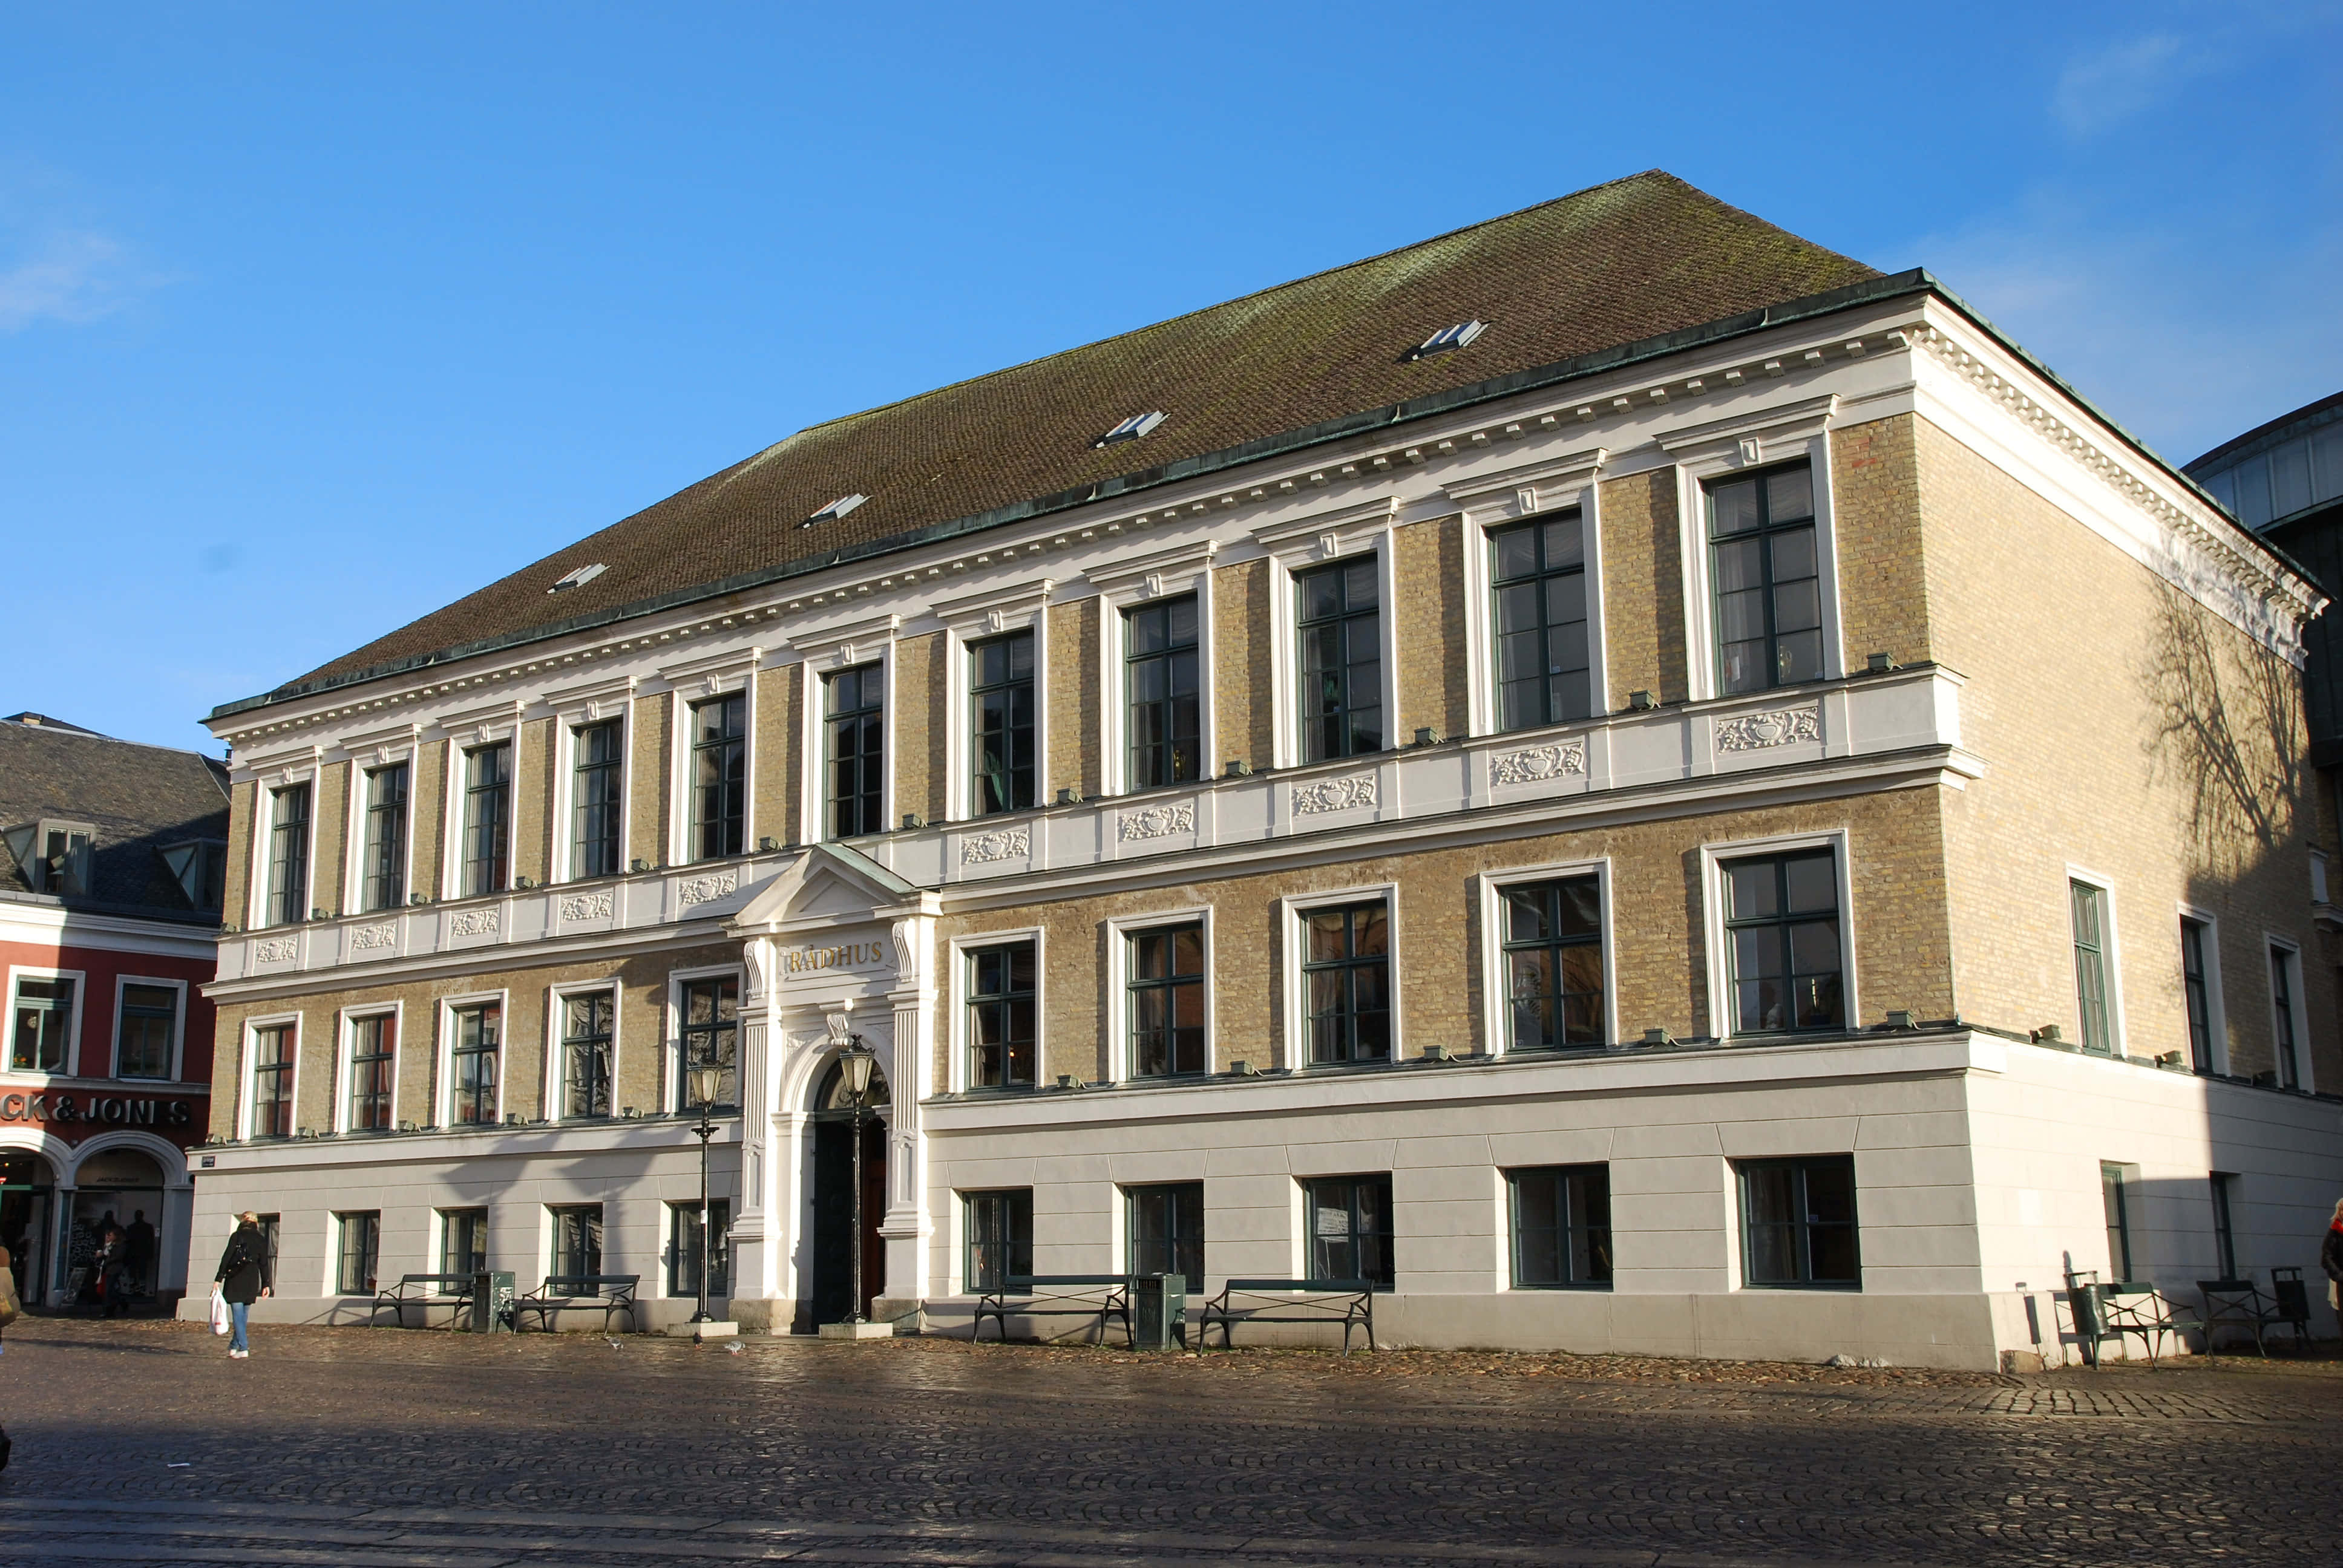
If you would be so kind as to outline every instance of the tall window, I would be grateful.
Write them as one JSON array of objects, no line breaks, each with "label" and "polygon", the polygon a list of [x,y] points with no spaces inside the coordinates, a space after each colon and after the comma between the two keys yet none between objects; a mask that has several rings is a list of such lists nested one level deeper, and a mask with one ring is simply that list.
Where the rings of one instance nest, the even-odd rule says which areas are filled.
[{"label": "tall window", "polygon": [[1388,1060],[1391,1053],[1388,905],[1379,901],[1310,911],[1303,916],[1306,944],[1303,976],[1307,1003],[1310,1062],[1327,1063]]},{"label": "tall window", "polygon": [[277,1138],[289,1136],[293,1130],[293,1096],[296,1042],[296,1026],[288,1023],[262,1026],[254,1030],[252,1063],[253,1105],[251,1133],[254,1138]]},{"label": "tall window", "polygon": [[1599,1045],[1605,1042],[1599,881],[1591,874],[1551,882],[1506,887],[1503,893],[1503,947],[1511,1050],[1527,1050]]},{"label": "tall window", "polygon": [[[601,1274],[603,1260],[603,1212],[600,1204],[552,1206],[553,1233],[550,1273],[575,1280]],[[557,1288],[564,1294],[592,1294],[595,1287],[588,1284],[572,1283]]]},{"label": "tall window", "polygon": [[1513,729],[1589,717],[1593,703],[1583,520],[1575,511],[1553,519],[1493,531],[1490,535],[1500,728]]},{"label": "tall window", "polygon": [[567,1119],[603,1118],[609,1115],[615,1019],[615,994],[608,990],[566,996],[563,1000],[563,1116]]},{"label": "tall window", "polygon": [[970,1192],[963,1195],[965,1248],[964,1271],[966,1288],[971,1292],[1000,1289],[1011,1277],[1030,1277],[1033,1271],[1032,1243],[1032,1196],[1030,1189]]},{"label": "tall window", "polygon": [[740,854],[745,845],[747,746],[745,694],[735,694],[696,705],[690,710],[692,731],[692,829],[694,851],[700,859]]},{"label": "tall window", "polygon": [[616,875],[621,870],[621,789],[623,758],[621,723],[614,719],[582,727],[574,733],[571,875],[580,879]]},{"label": "tall window", "polygon": [[[668,1294],[672,1297],[696,1297],[700,1288],[699,1273],[702,1244],[701,1211],[697,1201],[670,1204]],[[729,1296],[730,1200],[711,1198],[709,1206],[709,1226],[716,1238],[714,1252],[708,1259],[707,1292],[711,1299]]]},{"label": "tall window", "polygon": [[1192,780],[1200,777],[1201,721],[1198,599],[1192,595],[1126,612],[1124,619],[1129,787],[1141,789]]},{"label": "tall window", "polygon": [[1202,1183],[1180,1183],[1131,1188],[1127,1191],[1130,1271],[1134,1274],[1182,1274],[1190,1292],[1201,1292],[1203,1287],[1204,1258],[1204,1196]]},{"label": "tall window", "polygon": [[2210,938],[2207,924],[2184,917],[2180,922],[2185,1008],[2190,1044],[2192,1066],[2198,1072],[2211,1072],[2214,1063],[2210,996]]},{"label": "tall window", "polygon": [[727,976],[685,981],[680,985],[682,1069],[678,1086],[678,1109],[690,1109],[689,1069],[714,1063],[722,1070],[716,1104],[731,1107],[738,1104],[739,978]]},{"label": "tall window", "polygon": [[1378,565],[1373,557],[1315,569],[1296,578],[1302,760],[1313,761],[1377,751],[1387,743],[1383,708]]},{"label": "tall window", "polygon": [[970,809],[975,816],[1026,809],[1036,801],[1034,638],[1031,632],[1021,632],[972,646],[969,650]]},{"label": "tall window", "polygon": [[2296,955],[2289,950],[2274,945],[2269,948],[2273,1010],[2274,1055],[2278,1085],[2288,1089],[2300,1089],[2301,1083],[2298,1045],[2298,1026],[2294,998],[2296,990]]},{"label": "tall window", "polygon": [[466,897],[502,891],[508,884],[511,747],[508,741],[466,752],[462,891]]},{"label": "tall window", "polygon": [[2070,882],[2070,908],[2081,1045],[2085,1050],[2108,1055],[2112,1050],[2108,1000],[2108,971],[2106,950],[2105,891],[2098,888],[2078,880]]},{"label": "tall window", "polygon": [[886,830],[881,814],[883,795],[883,665],[874,663],[831,674],[824,681],[826,722],[830,785],[828,802],[830,837],[843,839]]},{"label": "tall window", "polygon": [[501,1006],[497,1002],[456,1009],[452,1016],[453,1034],[450,1061],[453,1119],[458,1124],[492,1124],[498,1120]]},{"label": "tall window", "polygon": [[1835,852],[1825,849],[1728,861],[1722,868],[1726,904],[1726,931],[1733,990],[1734,1031],[1741,1033],[1837,1030],[1845,1026]]},{"label": "tall window", "polygon": [[1508,1174],[1513,1227],[1513,1283],[1518,1289],[1608,1288],[1613,1279],[1608,1166],[1597,1164],[1516,1171]]},{"label": "tall window", "polygon": [[1306,1221],[1309,1238],[1309,1277],[1313,1280],[1362,1280],[1385,1291],[1394,1287],[1392,1185],[1389,1175],[1319,1179],[1305,1183]]},{"label": "tall window", "polygon": [[406,901],[405,851],[407,816],[408,767],[405,762],[371,770],[366,775],[367,799],[363,844],[362,906],[368,911],[393,909]]},{"label": "tall window", "polygon": [[1203,927],[1199,922],[1128,935],[1127,957],[1131,1070],[1135,1076],[1150,1077],[1205,1071],[1205,967]]},{"label": "tall window", "polygon": [[380,1131],[391,1130],[397,1026],[395,1014],[382,1013],[350,1020],[350,1065],[347,1099],[347,1124],[352,1131]]},{"label": "tall window", "polygon": [[306,782],[272,791],[272,804],[267,921],[271,925],[297,922],[308,916],[308,863],[310,788]]},{"label": "tall window", "polygon": [[376,1291],[379,1246],[380,1211],[345,1212],[337,1216],[339,1232],[337,1291],[343,1295],[369,1294]]},{"label": "tall window", "polygon": [[122,988],[122,1002],[117,1028],[116,1075],[125,1079],[169,1079],[180,992],[176,988],[127,982]]},{"label": "tall window", "polygon": [[2117,1162],[2101,1162],[2103,1204],[2111,1279],[2127,1282],[2133,1278],[2134,1263],[2126,1167]]},{"label": "tall window", "polygon": [[1818,555],[1811,468],[1804,462],[1710,487],[1709,516],[1721,690],[1729,695],[1820,678],[1824,672]]},{"label": "tall window", "polygon": [[2210,1172],[2209,1181],[2217,1261],[2221,1278],[2226,1281],[2238,1280],[2232,1202],[2237,1177],[2233,1172]]},{"label": "tall window", "polygon": [[1031,1087],[1035,1082],[1037,1025],[1036,945],[1027,940],[969,950],[965,955],[968,980],[967,1028],[970,1053],[970,1080],[971,1086],[982,1088]]},{"label": "tall window", "polygon": [[470,1275],[485,1271],[488,1266],[488,1210],[482,1209],[440,1211],[441,1232],[439,1272],[451,1275]]},{"label": "tall window", "polygon": [[73,1017],[75,981],[69,978],[39,978],[27,976],[17,979],[13,1006],[9,1065],[12,1070],[56,1073],[65,1070],[68,1037]]},{"label": "tall window", "polygon": [[1751,1287],[1859,1289],[1861,1284],[1854,1162],[1850,1154],[1744,1161],[1738,1167],[1744,1213],[1744,1283]]}]

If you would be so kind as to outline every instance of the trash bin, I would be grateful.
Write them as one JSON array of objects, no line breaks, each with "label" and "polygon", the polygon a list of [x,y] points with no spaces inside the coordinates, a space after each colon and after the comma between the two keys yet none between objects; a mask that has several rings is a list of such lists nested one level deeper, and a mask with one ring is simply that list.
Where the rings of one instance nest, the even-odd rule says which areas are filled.
[{"label": "trash bin", "polygon": [[480,1271],[475,1275],[469,1331],[477,1333],[514,1332],[512,1305],[517,1292],[516,1275],[512,1271]]},{"label": "trash bin", "polygon": [[1183,1273],[1136,1275],[1131,1283],[1134,1349],[1167,1350],[1175,1341],[1185,1349],[1186,1280]]}]

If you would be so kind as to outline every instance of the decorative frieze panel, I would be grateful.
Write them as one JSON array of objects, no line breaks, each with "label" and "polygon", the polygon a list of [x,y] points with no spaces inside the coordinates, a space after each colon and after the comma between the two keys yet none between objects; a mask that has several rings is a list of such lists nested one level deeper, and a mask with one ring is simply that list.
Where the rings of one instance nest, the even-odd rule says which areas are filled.
[{"label": "decorative frieze panel", "polygon": [[732,896],[738,890],[739,875],[739,869],[735,868],[722,872],[687,879],[678,884],[676,897],[679,905],[691,905],[714,901]]},{"label": "decorative frieze panel", "polygon": [[1491,755],[1488,764],[1491,787],[1534,783],[1573,775],[1583,776],[1586,770],[1586,742],[1583,737]]},{"label": "decorative frieze panel", "polygon": [[1031,828],[1021,827],[972,836],[962,839],[960,856],[961,864],[983,864],[1029,857],[1031,852]]},{"label": "decorative frieze panel", "polygon": [[279,937],[264,939],[255,943],[253,949],[255,961],[260,963],[281,963],[293,961],[298,955],[299,940],[297,935],[286,935]]},{"label": "decorative frieze panel", "polygon": [[389,949],[395,946],[397,931],[396,923],[386,922],[373,925],[356,927],[350,931],[349,948],[355,951]]},{"label": "decorative frieze panel", "polygon": [[594,891],[568,895],[561,898],[558,904],[558,918],[563,923],[609,919],[614,915],[615,899],[613,890],[605,889]]},{"label": "decorative frieze panel", "polygon": [[500,911],[496,906],[458,912],[450,918],[449,928],[451,935],[458,938],[493,935],[500,930]]},{"label": "decorative frieze panel", "polygon": [[1367,773],[1349,777],[1323,779],[1293,787],[1291,799],[1292,809],[1295,815],[1312,815],[1377,806],[1379,799],[1379,782],[1376,774]]},{"label": "decorative frieze panel", "polygon": [[1122,811],[1120,815],[1118,839],[1124,842],[1143,840],[1194,831],[1196,819],[1196,803],[1191,799],[1157,806]]},{"label": "decorative frieze panel", "polygon": [[1715,720],[1715,745],[1719,753],[1753,751],[1797,743],[1812,743],[1820,741],[1820,710],[1818,704],[1742,715]]}]

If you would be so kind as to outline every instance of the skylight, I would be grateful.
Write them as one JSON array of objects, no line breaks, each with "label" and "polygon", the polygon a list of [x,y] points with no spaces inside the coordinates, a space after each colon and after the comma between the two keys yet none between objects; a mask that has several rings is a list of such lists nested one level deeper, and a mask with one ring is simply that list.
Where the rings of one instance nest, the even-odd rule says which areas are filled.
[{"label": "skylight", "polygon": [[799,526],[809,528],[818,523],[840,519],[866,502],[870,498],[865,495],[858,492],[840,497],[821,508],[804,520]]},{"label": "skylight", "polygon": [[602,563],[594,563],[574,568],[557,580],[548,591],[558,594],[583,586],[605,572],[608,568]]},{"label": "skylight", "polygon": [[1414,352],[1418,358],[1462,348],[1471,344],[1485,330],[1485,324],[1475,318],[1443,329],[1421,344]]},{"label": "skylight", "polygon": [[1093,444],[1101,447],[1124,441],[1136,439],[1145,436],[1162,422],[1166,417],[1162,411],[1151,411],[1125,418]]}]

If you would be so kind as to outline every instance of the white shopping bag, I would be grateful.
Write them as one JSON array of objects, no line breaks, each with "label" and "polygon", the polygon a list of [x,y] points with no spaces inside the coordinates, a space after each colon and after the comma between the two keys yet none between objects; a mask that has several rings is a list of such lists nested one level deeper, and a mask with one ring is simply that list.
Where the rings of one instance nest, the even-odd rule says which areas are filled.
[{"label": "white shopping bag", "polygon": [[229,1307],[216,1288],[210,1297],[210,1325],[212,1333],[218,1336],[226,1336],[231,1332],[231,1316]]}]

